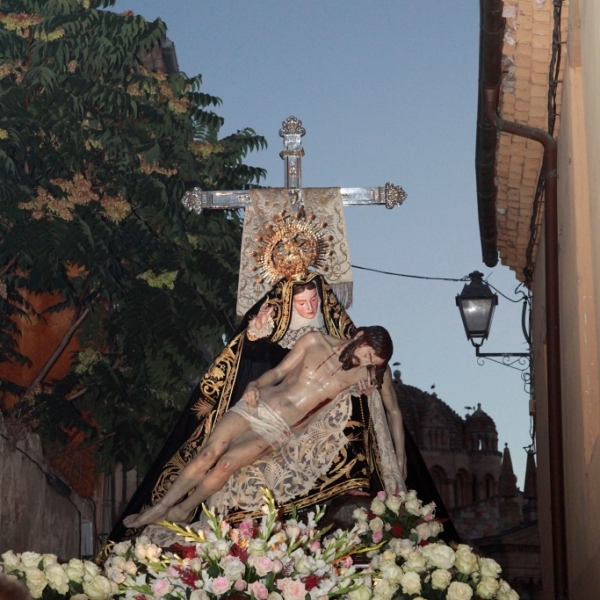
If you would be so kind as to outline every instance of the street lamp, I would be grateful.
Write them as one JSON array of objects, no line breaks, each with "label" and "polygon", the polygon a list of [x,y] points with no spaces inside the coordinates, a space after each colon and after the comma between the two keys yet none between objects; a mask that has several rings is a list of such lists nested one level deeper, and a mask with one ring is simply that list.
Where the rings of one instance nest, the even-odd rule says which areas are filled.
[{"label": "street lamp", "polygon": [[470,282],[465,285],[460,295],[456,295],[456,304],[459,309],[468,340],[478,349],[488,337],[495,308],[498,303],[498,296],[492,292],[488,284],[483,281],[483,274],[477,270],[469,274]]},{"label": "street lamp", "polygon": [[[489,335],[492,320],[495,308],[498,303],[498,297],[483,280],[483,274],[477,270],[469,274],[470,282],[465,285],[461,293],[456,296],[456,304],[459,309],[467,338],[476,349],[476,357],[481,358],[488,358],[503,365],[512,367],[524,372],[529,370],[531,352],[513,353],[480,353],[480,348]],[[524,296],[522,319],[523,334],[528,345],[532,346],[526,325],[526,318],[528,303],[528,299]],[[528,375],[524,379],[528,386]],[[493,360],[499,357],[503,360]]]}]

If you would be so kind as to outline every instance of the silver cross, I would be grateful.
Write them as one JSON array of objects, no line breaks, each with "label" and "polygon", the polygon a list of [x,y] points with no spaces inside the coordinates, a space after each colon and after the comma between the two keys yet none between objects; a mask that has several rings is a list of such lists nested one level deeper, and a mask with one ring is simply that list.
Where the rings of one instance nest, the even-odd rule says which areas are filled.
[{"label": "silver cross", "polygon": [[[289,190],[291,203],[295,205],[303,205],[302,180],[302,157],[305,153],[302,144],[302,138],[306,132],[300,120],[290,115],[282,124],[279,134],[283,139],[284,149],[280,154],[284,162],[284,171],[285,189]],[[220,191],[204,191],[197,186],[183,195],[182,202],[185,207],[200,214],[204,209],[231,209],[244,208],[251,203],[250,196],[247,190]],[[368,205],[383,204],[389,209],[402,204],[407,196],[403,188],[388,182],[384,187],[374,187],[368,188],[356,187],[339,189],[345,205]]]}]

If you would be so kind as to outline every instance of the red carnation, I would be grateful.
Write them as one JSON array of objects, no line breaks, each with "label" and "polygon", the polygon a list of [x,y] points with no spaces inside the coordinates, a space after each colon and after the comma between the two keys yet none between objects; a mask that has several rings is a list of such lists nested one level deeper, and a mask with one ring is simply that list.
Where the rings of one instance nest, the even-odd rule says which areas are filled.
[{"label": "red carnation", "polygon": [[402,524],[398,523],[393,525],[391,531],[393,536],[396,537],[400,537],[402,536],[404,531],[403,528]]},{"label": "red carnation", "polygon": [[304,583],[305,587],[308,592],[317,587],[324,578],[323,576],[319,576],[315,574],[311,574],[302,580]]},{"label": "red carnation", "polygon": [[240,561],[246,563],[248,556],[248,547],[243,547],[237,544],[233,544],[230,549],[229,554],[232,556],[239,558]]},{"label": "red carnation", "polygon": [[173,551],[179,555],[183,558],[187,559],[191,559],[196,558],[196,550],[194,546],[186,546],[179,544],[172,544]]},{"label": "red carnation", "polygon": [[183,583],[191,587],[195,587],[195,583],[199,578],[196,572],[191,569],[183,569],[181,572],[180,577]]}]

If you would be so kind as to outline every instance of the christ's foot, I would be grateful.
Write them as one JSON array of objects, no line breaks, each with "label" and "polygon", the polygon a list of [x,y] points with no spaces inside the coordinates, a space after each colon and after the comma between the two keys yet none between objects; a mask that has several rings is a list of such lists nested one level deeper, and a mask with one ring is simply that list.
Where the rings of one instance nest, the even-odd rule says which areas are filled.
[{"label": "christ's foot", "polygon": [[179,505],[177,505],[169,509],[165,517],[165,520],[176,523],[188,524],[191,520],[194,510],[188,510]]},{"label": "christ's foot", "polygon": [[153,523],[157,523],[163,520],[166,516],[170,509],[170,507],[166,507],[159,503],[140,513],[130,515],[123,519],[124,525],[129,528],[138,528]]}]

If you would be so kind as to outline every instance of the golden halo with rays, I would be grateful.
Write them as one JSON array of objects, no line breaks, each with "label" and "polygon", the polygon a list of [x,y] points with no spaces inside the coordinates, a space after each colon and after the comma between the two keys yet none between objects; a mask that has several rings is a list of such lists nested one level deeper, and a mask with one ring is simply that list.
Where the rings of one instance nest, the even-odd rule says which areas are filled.
[{"label": "golden halo with rays", "polygon": [[314,214],[310,213],[306,215],[302,210],[292,215],[284,211],[275,217],[275,222],[266,224],[264,229],[257,237],[258,248],[251,253],[258,265],[251,269],[260,273],[256,283],[272,284],[283,278],[290,280],[304,276],[308,272],[310,267],[320,268],[324,273],[328,270],[326,259],[334,253],[330,251],[330,242],[334,239],[326,230],[327,224],[323,222],[317,222]]}]

